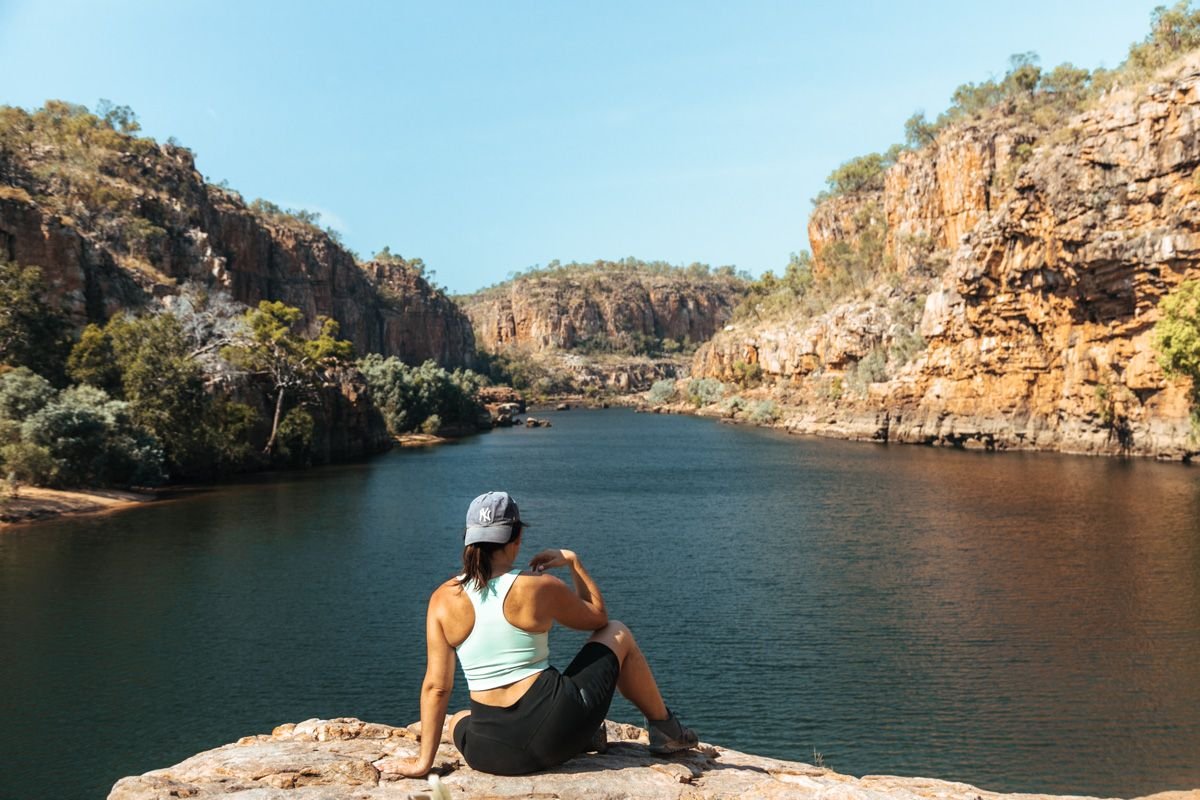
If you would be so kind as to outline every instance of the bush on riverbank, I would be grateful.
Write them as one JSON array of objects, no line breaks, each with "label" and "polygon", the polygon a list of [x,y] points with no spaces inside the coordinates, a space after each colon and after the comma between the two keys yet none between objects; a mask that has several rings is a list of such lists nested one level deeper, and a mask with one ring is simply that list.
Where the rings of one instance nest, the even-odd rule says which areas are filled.
[{"label": "bush on riverbank", "polygon": [[386,358],[378,354],[370,354],[358,362],[358,367],[368,381],[373,401],[383,415],[389,430],[393,435],[411,432],[435,433],[442,428],[473,429],[484,409],[477,399],[478,392],[487,382],[486,378],[470,370],[459,369],[448,371],[430,359],[418,367],[409,366],[394,356]]},{"label": "bush on riverbank", "polygon": [[0,456],[7,474],[22,482],[59,487],[118,485],[155,485],[165,478],[162,449],[153,434],[134,420],[129,403],[111,398],[103,389],[80,384],[55,393],[48,381],[23,367],[0,376],[0,394],[4,399],[0,406],[0,434],[3,438]]}]

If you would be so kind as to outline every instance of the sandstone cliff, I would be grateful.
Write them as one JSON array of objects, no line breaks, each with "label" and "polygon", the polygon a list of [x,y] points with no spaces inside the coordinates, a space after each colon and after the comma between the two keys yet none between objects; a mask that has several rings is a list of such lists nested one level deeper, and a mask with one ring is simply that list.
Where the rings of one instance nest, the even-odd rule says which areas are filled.
[{"label": "sandstone cliff", "polygon": [[591,344],[610,343],[620,347],[647,341],[701,342],[711,337],[729,318],[739,298],[743,282],[732,275],[669,268],[651,269],[651,265],[600,262],[592,265],[571,265],[534,272],[460,300],[471,319],[481,346],[493,352],[513,346],[535,350],[572,349]]},{"label": "sandstone cliff", "polygon": [[696,353],[693,373],[730,380],[739,364],[758,364],[770,387],[757,391],[781,403],[781,424],[798,431],[883,440],[1188,458],[1199,449],[1189,423],[1188,382],[1164,377],[1150,344],[1160,299],[1186,279],[1200,277],[1200,60],[1193,55],[1148,84],[1111,93],[1050,135],[1039,138],[1001,118],[953,125],[920,151],[903,153],[886,172],[883,190],[836,198],[814,209],[809,231],[818,281],[836,247],[856,247],[866,226],[876,224],[884,233],[884,254],[864,290],[815,313],[779,314],[740,320]]},{"label": "sandstone cliff", "polygon": [[[655,758],[648,753],[645,730],[608,721],[609,749],[605,754],[584,754],[556,769],[531,776],[501,777],[478,773],[465,766],[453,745],[442,744],[434,767],[442,772],[441,782],[452,798],[555,798],[580,800],[762,798],[817,798],[847,800],[995,800],[1014,798],[1050,800],[1050,795],[1004,795],[965,784],[921,778],[870,776],[856,778],[806,764],[761,757],[713,746],[667,758]],[[343,718],[282,725],[269,735],[248,736],[232,744],[202,753],[171,767],[117,781],[108,800],[164,800],[174,798],[254,797],[258,800],[287,800],[291,798],[431,798],[426,780],[400,779],[385,772],[391,760],[417,755],[418,737],[407,729]],[[1155,794],[1161,800],[1200,800],[1199,791]]]},{"label": "sandstone cliff", "polygon": [[327,232],[301,217],[249,207],[237,193],[208,184],[197,171],[190,150],[123,135],[89,122],[96,119],[67,108],[39,128],[24,111],[5,109],[0,140],[0,258],[41,268],[51,294],[62,299],[76,322],[102,321],[119,310],[141,307],[151,298],[173,294],[187,280],[225,289],[237,300],[252,306],[262,299],[281,300],[300,309],[312,334],[320,315],[333,317],[359,353],[378,352],[417,364],[429,358],[454,366],[472,363],[475,342],[469,322],[457,307],[401,260],[362,265]]},{"label": "sandstone cliff", "polygon": [[621,393],[646,390],[655,380],[686,375],[689,365],[688,355],[694,346],[711,337],[730,318],[744,291],[745,281],[728,269],[713,271],[702,265],[685,268],[631,260],[561,265],[532,271],[499,285],[458,299],[472,322],[480,346],[493,353],[515,354],[531,359],[557,377],[559,391],[583,392],[606,391]]}]

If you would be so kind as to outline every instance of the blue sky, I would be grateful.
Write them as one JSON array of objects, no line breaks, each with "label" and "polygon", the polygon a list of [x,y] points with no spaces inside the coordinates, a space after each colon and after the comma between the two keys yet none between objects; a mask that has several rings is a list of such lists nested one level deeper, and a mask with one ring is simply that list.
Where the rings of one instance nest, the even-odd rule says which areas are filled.
[{"label": "blue sky", "polygon": [[936,116],[958,84],[1003,74],[1010,53],[1035,50],[1045,65],[1116,66],[1132,41],[1144,37],[1155,0],[1010,0],[1004,4],[972,2],[475,2],[371,3],[257,2],[0,0],[0,103],[32,108],[54,97],[93,106],[100,97],[133,106],[149,136],[174,136],[195,152],[201,173],[253,197],[318,211],[364,257],[386,244],[395,252],[421,257],[451,291],[470,291],[534,264],[631,256],[681,263],[733,264],[754,274],[786,264],[790,252],[806,248],[809,204],[832,168],[854,155],[884,148],[901,138],[903,121],[917,108]]}]

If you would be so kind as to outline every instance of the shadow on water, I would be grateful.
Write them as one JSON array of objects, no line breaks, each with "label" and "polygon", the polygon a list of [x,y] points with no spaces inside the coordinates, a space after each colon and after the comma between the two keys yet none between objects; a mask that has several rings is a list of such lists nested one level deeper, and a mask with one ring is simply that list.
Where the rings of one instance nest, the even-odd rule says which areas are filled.
[{"label": "shadow on water", "polygon": [[[393,452],[368,463],[322,469],[198,493],[113,515],[39,524],[0,537],[0,676],[4,682],[0,796],[102,796],[117,777],[168,765],[203,749],[307,717],[353,716],[400,725],[416,719],[427,593],[457,568],[463,512],[472,496],[489,488],[512,491],[530,523],[525,547],[569,546],[579,551],[603,588],[612,614],[634,627],[671,705],[709,741],[781,758],[810,760],[814,748],[838,771],[938,776],[999,790],[1131,795],[1200,784],[1200,482],[1194,469],[1153,463],[1029,454],[984,454],[807,440],[688,418],[577,410],[554,415],[553,429],[499,431],[447,447]],[[565,664],[584,637],[560,631],[551,636],[555,663]],[[612,716],[638,723],[634,708],[618,700]],[[453,704],[466,702],[460,681]]]}]

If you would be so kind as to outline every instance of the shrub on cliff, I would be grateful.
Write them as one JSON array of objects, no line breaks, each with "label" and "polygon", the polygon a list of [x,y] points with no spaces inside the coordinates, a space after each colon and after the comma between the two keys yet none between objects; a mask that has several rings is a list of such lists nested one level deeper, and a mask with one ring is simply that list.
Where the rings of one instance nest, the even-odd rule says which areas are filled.
[{"label": "shrub on cliff", "polygon": [[826,179],[826,188],[812,201],[816,204],[840,195],[882,190],[884,183],[884,173],[894,163],[901,149],[897,145],[883,153],[871,153],[851,159],[835,168]]},{"label": "shrub on cliff", "polygon": [[792,254],[782,276],[777,277],[772,270],[765,271],[761,277],[749,286],[745,297],[734,313],[735,320],[750,317],[769,318],[795,309],[800,301],[807,296],[814,286],[811,257],[807,251]]},{"label": "shrub on cliff", "polygon": [[1200,426],[1200,281],[1194,280],[1185,282],[1161,300],[1159,306],[1162,316],[1154,328],[1154,346],[1159,355],[1159,363],[1168,375],[1186,377],[1191,380],[1191,392],[1193,423]]}]

